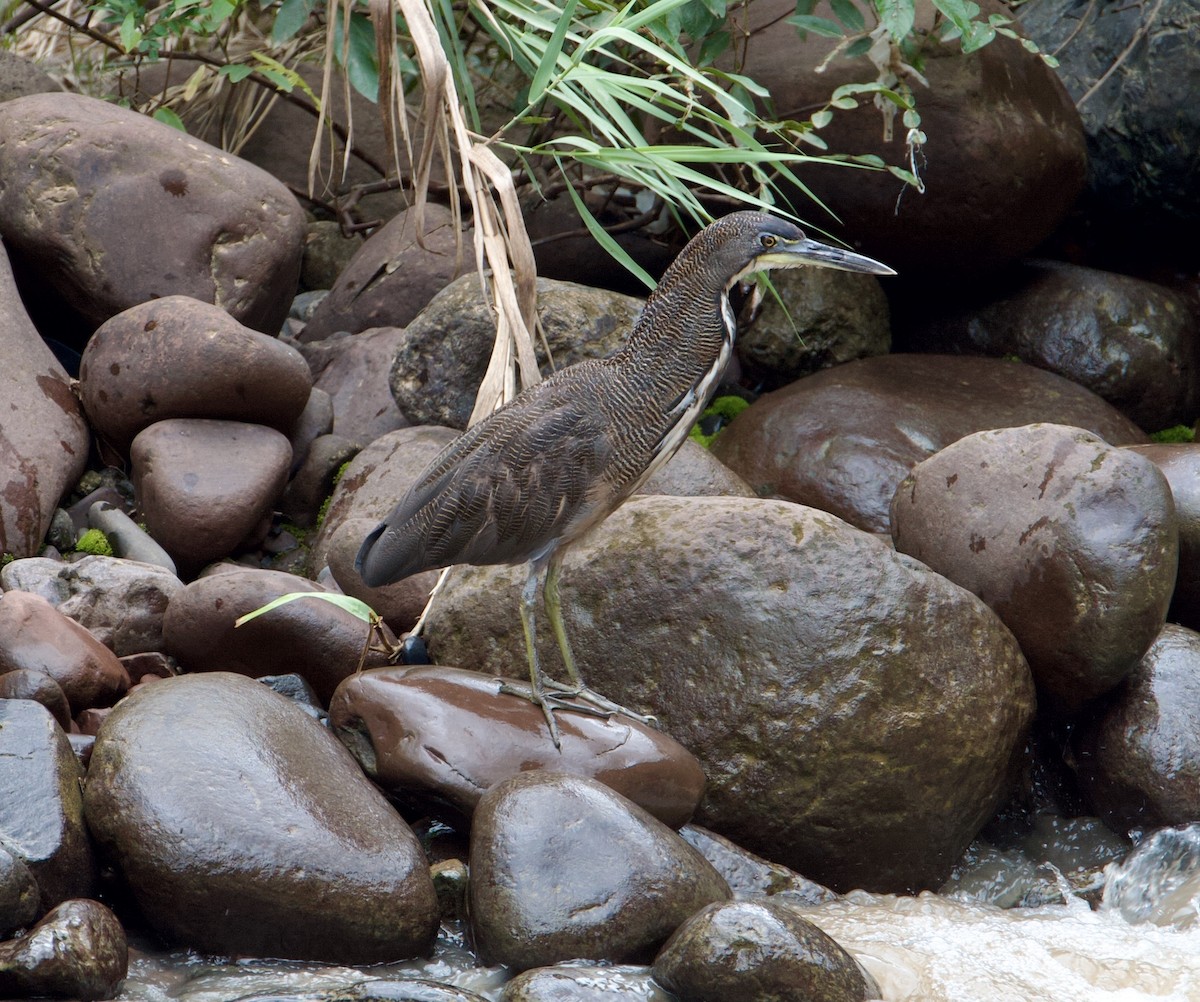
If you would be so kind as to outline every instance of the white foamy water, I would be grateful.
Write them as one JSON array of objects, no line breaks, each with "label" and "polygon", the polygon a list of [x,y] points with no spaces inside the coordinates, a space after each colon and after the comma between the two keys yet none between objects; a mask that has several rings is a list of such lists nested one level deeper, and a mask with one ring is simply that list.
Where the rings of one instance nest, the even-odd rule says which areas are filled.
[{"label": "white foamy water", "polygon": [[958,902],[926,893],[912,899],[856,893],[805,912],[806,916],[852,953],[876,979],[886,1002],[1139,1002],[1200,1002],[1200,925],[1179,928],[1148,923],[1131,924],[1116,910],[1094,911],[1077,898],[1064,905],[1004,910],[991,906]]}]

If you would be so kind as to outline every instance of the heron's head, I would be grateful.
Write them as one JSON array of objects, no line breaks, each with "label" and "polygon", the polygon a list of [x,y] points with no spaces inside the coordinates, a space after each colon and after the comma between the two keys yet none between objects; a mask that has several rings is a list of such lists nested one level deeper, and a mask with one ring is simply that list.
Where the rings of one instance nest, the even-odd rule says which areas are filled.
[{"label": "heron's head", "polygon": [[707,244],[702,256],[727,279],[727,287],[749,273],[776,268],[815,266],[876,275],[894,275],[894,270],[868,257],[809,238],[800,228],[788,221],[762,213],[747,211],[729,214],[704,229],[694,242]]}]

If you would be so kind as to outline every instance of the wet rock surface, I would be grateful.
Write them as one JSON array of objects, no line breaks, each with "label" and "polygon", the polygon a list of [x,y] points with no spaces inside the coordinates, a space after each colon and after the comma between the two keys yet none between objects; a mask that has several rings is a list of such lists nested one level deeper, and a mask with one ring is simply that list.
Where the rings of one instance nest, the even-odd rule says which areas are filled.
[{"label": "wet rock surface", "polygon": [[436,900],[422,852],[410,829],[372,786],[340,743],[292,702],[241,676],[220,672],[165,680],[135,691],[109,716],[95,744],[85,797],[88,825],[110,860],[119,868],[147,919],[163,937],[204,951],[374,964],[420,954],[429,949],[437,924]]},{"label": "wet rock surface", "polygon": [[471,835],[470,914],[476,945],[483,959],[523,970],[574,958],[621,961],[646,960],[682,921],[706,904],[728,898],[729,888],[701,855],[666,826],[597,781],[558,773],[531,771],[496,784],[483,796],[476,810]]},{"label": "wet rock surface", "polygon": [[65,735],[44,707],[26,699],[0,699],[0,842],[7,851],[23,863],[37,883],[37,914],[41,914],[66,899],[90,895],[94,879],[92,851],[85,826],[80,785],[84,774]]},{"label": "wet rock surface", "polygon": [[910,337],[924,351],[1010,356],[1068,378],[1105,399],[1143,429],[1156,431],[1190,419],[1195,412],[1200,373],[1195,334],[1196,319],[1184,296],[1153,282],[1060,262],[1037,261],[1009,271],[988,302],[971,306],[957,315],[938,318]]},{"label": "wet rock surface", "polygon": [[43,341],[25,311],[4,246],[0,244],[0,355],[4,360],[3,382],[4,416],[0,434],[0,553],[23,557],[35,556],[51,522],[56,503],[83,472],[88,457],[88,433],[78,401],[71,392],[66,372]]},{"label": "wet rock surface", "polygon": [[18,669],[31,669],[48,675],[59,685],[69,701],[73,713],[91,707],[109,705],[123,695],[129,686],[128,676],[117,657],[84,628],[60,612],[41,596],[19,591],[7,591],[0,595],[0,672]]},{"label": "wet rock surface", "polygon": [[270,513],[283,491],[292,458],[291,445],[283,434],[265,426],[233,421],[182,418],[160,421],[138,434],[131,447],[133,481],[146,527],[186,574],[194,573],[204,564],[262,541],[269,526]]},{"label": "wet rock surface", "polygon": [[178,577],[166,569],[137,561],[101,556],[88,556],[71,563],[42,558],[15,561],[0,570],[0,588],[37,593],[50,602],[56,609],[88,630],[92,636],[119,656],[162,649],[162,619],[169,601],[184,586]]},{"label": "wet rock surface", "polygon": [[649,968],[632,965],[592,965],[577,963],[534,969],[520,974],[506,984],[500,998],[502,1002],[636,1002],[674,1002],[674,997],[656,985],[651,978]]},{"label": "wet rock surface", "polygon": [[302,354],[283,342],[242,325],[221,308],[186,296],[168,296],[132,307],[106,321],[89,339],[80,364],[80,394],[90,421],[98,436],[120,453],[127,454],[134,436],[156,422],[171,418],[211,418],[267,425],[289,435],[308,402],[313,379]]},{"label": "wet rock surface", "polygon": [[[292,601],[237,627],[236,620],[291,592],[324,593],[324,589],[304,578],[282,572],[247,568],[230,568],[195,580],[171,600],[164,618],[164,647],[189,672],[234,672],[254,678],[293,672],[305,678],[324,702],[328,701],[339,683],[358,669],[368,636],[367,624],[339,607],[317,598]],[[384,655],[369,651],[363,666],[375,668],[386,663]]]},{"label": "wet rock surface", "polygon": [[23,859],[0,845],[0,938],[33,921],[39,914],[39,889],[33,874]]},{"label": "wet rock surface", "polygon": [[12,941],[0,943],[0,991],[19,997],[62,997],[86,1001],[114,998],[128,968],[128,952],[125,932],[116,916],[101,903],[93,900],[67,900],[54,908],[26,934]]},{"label": "wet rock surface", "polygon": [[671,738],[625,716],[599,717],[579,711],[555,714],[562,734],[562,749],[555,749],[541,708],[519,696],[501,692],[501,680],[457,668],[382,668],[345,679],[330,702],[330,724],[379,786],[396,796],[424,795],[449,804],[469,818],[484,793],[498,782],[530,769],[545,769],[593,778],[622,794],[667,825],[677,828],[691,817],[704,790],[704,776],[698,761]]},{"label": "wet rock surface", "polygon": [[[1008,629],[979,599],[909,558],[827,514],[783,502],[736,498],[654,498],[633,498],[567,554],[560,584],[566,625],[582,675],[593,688],[631,709],[655,714],[662,729],[700,758],[709,784],[698,823],[833,888],[903,889],[941,884],[965,846],[1005,797],[1014,755],[1022,748],[1033,711],[1033,686],[1027,665]],[[439,660],[499,674],[518,674],[526,659],[517,604],[523,569],[457,568],[427,622],[431,653]],[[548,628],[538,644],[549,672],[561,671]]]},{"label": "wet rock surface", "polygon": [[65,732],[70,731],[72,719],[70,704],[62,688],[50,675],[32,668],[20,668],[0,673],[0,699],[23,700],[31,700],[45,707]]},{"label": "wet rock surface", "polygon": [[858,1002],[878,996],[877,986],[869,982],[853,958],[835,941],[791,907],[767,900],[726,902],[708,906],[687,920],[673,935],[654,960],[654,978],[685,1002],[698,1002],[726,998],[769,999],[781,1002]]},{"label": "wet rock surface", "polygon": [[[388,380],[392,394],[404,418],[413,424],[436,425],[465,429],[473,409],[478,388],[486,370],[495,338],[495,323],[490,302],[482,293],[477,275],[465,275],[446,286],[407,327],[399,342]],[[555,369],[584,359],[605,356],[622,345],[642,307],[640,299],[572,283],[539,278],[537,285],[538,323],[549,346]],[[543,376],[553,371],[538,340],[537,348]]]},{"label": "wet rock surface", "polygon": [[917,355],[891,355],[856,361],[806,377],[763,397],[741,414],[713,443],[712,453],[748,481],[761,496],[779,496],[828,511],[865,530],[886,533],[889,529],[889,506],[896,487],[915,464],[966,435],[983,430],[1042,422],[1068,424],[1091,430],[1112,445],[1145,443],[1147,436],[1106,402],[1066,379],[1030,366],[1001,360]]},{"label": "wet rock surface", "polygon": [[[37,295],[65,300],[91,329],[123,310],[155,298],[180,294],[218,305],[241,323],[257,330],[276,332],[287,312],[299,272],[304,217],[292,193],[264,171],[155,120],[110,103],[77,94],[57,93],[26,96],[0,105],[0,174],[7,180],[0,194],[0,234],[38,281]],[[138,239],[130,239],[130,221],[137,220]]]},{"label": "wet rock surface", "polygon": [[1077,751],[1078,772],[1088,794],[1104,819],[1119,830],[1191,823],[1200,813],[1200,634],[1168,623],[1122,686],[1094,713],[1094,718],[1082,730]]},{"label": "wet rock surface", "polygon": [[1134,452],[1111,447],[1089,432],[1061,425],[1034,425],[968,435],[917,466],[897,490],[892,507],[894,545],[981,597],[1011,629],[1028,660],[1040,692],[1054,708],[1073,712],[1113,687],[1132,670],[1162,627],[1174,586],[1178,548],[1174,507],[1166,480],[1153,463]]}]

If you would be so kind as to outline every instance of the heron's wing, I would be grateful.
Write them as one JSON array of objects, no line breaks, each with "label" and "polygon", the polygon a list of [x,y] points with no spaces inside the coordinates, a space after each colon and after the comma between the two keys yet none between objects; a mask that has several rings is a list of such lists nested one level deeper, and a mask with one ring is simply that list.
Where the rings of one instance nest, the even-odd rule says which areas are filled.
[{"label": "heron's wing", "polygon": [[448,447],[431,464],[387,518],[364,543],[357,563],[367,584],[395,581],[421,570],[457,563],[502,563],[520,561],[560,536],[589,502],[588,493],[611,457],[613,446],[609,422],[594,402],[595,387],[582,380],[543,382],[475,426]]}]

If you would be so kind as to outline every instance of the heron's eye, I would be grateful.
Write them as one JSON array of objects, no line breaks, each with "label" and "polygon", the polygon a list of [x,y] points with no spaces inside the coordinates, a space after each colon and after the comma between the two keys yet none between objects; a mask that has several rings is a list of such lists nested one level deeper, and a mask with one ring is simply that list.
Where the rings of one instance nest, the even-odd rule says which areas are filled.
[{"label": "heron's eye", "polygon": [[760,237],[760,243],[765,250],[769,250],[775,247],[778,241],[776,236],[769,234],[762,234]]}]

